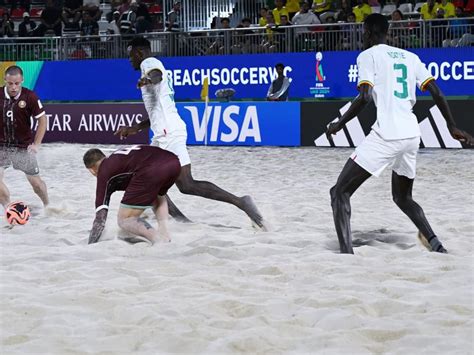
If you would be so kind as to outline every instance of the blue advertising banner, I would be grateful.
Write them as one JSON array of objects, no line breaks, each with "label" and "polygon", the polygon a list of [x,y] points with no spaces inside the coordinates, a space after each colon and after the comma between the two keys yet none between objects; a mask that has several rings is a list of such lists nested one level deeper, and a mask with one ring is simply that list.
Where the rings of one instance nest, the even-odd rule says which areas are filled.
[{"label": "blue advertising banner", "polygon": [[221,145],[266,146],[300,146],[300,103],[294,102],[263,102],[257,103],[241,102],[237,103],[210,103],[207,109],[207,138],[206,133],[205,103],[178,103],[177,107],[180,115],[187,125],[188,135],[187,145],[203,145],[207,139],[208,145]]},{"label": "blue advertising banner", "polygon": [[[291,79],[290,98],[331,98],[352,97],[356,95],[357,70],[356,59],[359,52],[307,52],[301,53],[219,56],[183,57],[161,58],[173,81],[175,92],[175,98],[179,101],[199,99],[204,78],[209,77],[211,100],[216,90],[231,87],[236,90],[235,99],[264,99],[271,82],[276,76],[274,65],[281,62],[286,65],[285,74]],[[34,89],[43,100],[71,101],[103,101],[140,100],[141,96],[136,84],[140,74],[132,69],[128,60],[87,60],[89,61],[44,62],[42,69]],[[451,96],[474,96],[474,47],[443,49],[418,49],[414,51],[427,66],[445,94]]]}]

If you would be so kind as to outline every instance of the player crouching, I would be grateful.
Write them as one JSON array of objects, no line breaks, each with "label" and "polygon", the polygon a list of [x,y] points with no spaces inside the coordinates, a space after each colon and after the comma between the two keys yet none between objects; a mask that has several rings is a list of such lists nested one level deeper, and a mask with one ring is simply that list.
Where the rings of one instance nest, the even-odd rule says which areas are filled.
[{"label": "player crouching", "polygon": [[[86,168],[97,178],[96,197],[96,215],[89,238],[89,244],[98,242],[105,227],[110,199],[113,192],[118,191],[125,191],[118,213],[118,226],[135,236],[125,239],[130,242],[147,241],[152,244],[159,241],[170,241],[167,224],[168,212],[168,206],[165,196],[169,188],[174,184],[180,173],[181,168],[178,158],[172,153],[156,147],[148,146],[134,146],[128,148],[117,150],[108,157],[99,149],[91,149],[86,152],[83,158]],[[155,230],[152,226],[140,217],[144,210],[151,206],[159,223],[159,231]]]}]

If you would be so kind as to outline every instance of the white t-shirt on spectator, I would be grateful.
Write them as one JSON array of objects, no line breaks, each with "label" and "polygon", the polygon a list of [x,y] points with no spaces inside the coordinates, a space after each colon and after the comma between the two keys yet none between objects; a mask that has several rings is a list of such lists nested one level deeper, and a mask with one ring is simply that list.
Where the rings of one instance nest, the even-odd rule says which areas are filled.
[{"label": "white t-shirt on spectator", "polygon": [[108,24],[107,31],[110,33],[116,34],[120,34],[120,30],[115,20],[113,20]]},{"label": "white t-shirt on spectator", "polygon": [[[292,24],[295,25],[304,25],[321,24],[320,20],[319,19],[312,11],[308,11],[307,13],[303,13],[299,12],[295,14],[292,20]],[[310,30],[309,29],[305,27],[300,27],[302,28],[295,28],[295,32],[298,33],[308,32]]]},{"label": "white t-shirt on spectator", "polygon": [[181,133],[186,131],[186,125],[179,115],[174,100],[174,91],[173,86],[168,74],[161,61],[155,58],[151,57],[142,61],[140,66],[142,78],[146,77],[153,70],[160,70],[162,73],[162,81],[156,85],[150,84],[142,87],[141,90],[144,104],[150,119],[150,126],[154,133],[154,138],[158,138],[171,135],[175,132],[181,131]]},{"label": "white t-shirt on spectator", "polygon": [[377,109],[377,120],[372,127],[384,140],[394,140],[410,138],[420,136],[420,131],[416,116],[412,113],[412,109],[416,102],[416,86],[424,90],[427,83],[434,79],[416,54],[391,46],[380,44],[363,51],[357,58],[358,72],[358,86],[365,83],[373,87],[372,96]]}]

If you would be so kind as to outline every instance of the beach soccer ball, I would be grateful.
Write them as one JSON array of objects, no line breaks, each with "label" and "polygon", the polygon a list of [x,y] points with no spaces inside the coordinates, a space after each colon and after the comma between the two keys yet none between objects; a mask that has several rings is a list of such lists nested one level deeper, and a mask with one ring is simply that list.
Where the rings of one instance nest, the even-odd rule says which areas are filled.
[{"label": "beach soccer ball", "polygon": [[15,202],[11,203],[6,207],[5,214],[7,222],[11,225],[15,225],[18,224],[23,225],[27,223],[30,217],[30,211],[28,206],[24,202],[18,201],[20,202]]}]

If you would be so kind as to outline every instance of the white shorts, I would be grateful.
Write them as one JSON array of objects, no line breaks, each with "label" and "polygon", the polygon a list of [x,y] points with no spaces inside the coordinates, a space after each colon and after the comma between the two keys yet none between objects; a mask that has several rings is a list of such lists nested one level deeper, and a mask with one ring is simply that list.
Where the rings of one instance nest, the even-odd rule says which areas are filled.
[{"label": "white shorts", "polygon": [[391,166],[392,170],[399,175],[414,179],[416,175],[416,157],[419,147],[420,141],[420,137],[416,137],[398,140],[385,140],[372,130],[370,133],[356,149],[351,156],[351,159],[371,174],[378,177],[386,167]]},{"label": "white shorts", "polygon": [[187,140],[187,132],[177,131],[179,132],[174,132],[163,137],[157,139],[153,138],[151,145],[156,146],[160,148],[171,152],[175,154],[178,158],[181,166],[189,165],[191,162],[187,148],[186,144]]}]

